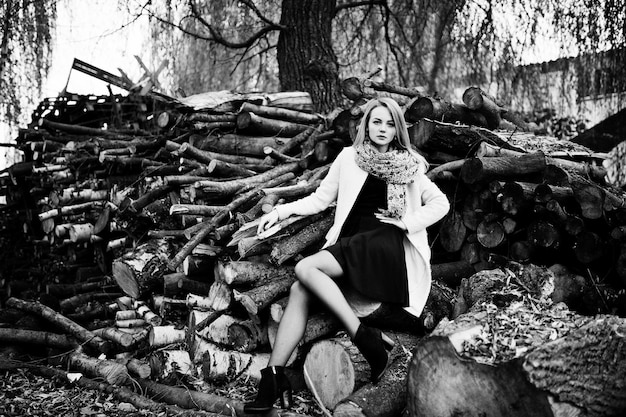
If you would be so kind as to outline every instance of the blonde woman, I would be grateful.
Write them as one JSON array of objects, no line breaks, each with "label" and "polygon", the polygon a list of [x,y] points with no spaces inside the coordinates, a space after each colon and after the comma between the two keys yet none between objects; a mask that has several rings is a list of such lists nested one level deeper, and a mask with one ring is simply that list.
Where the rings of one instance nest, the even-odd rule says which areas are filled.
[{"label": "blonde woman", "polygon": [[305,198],[279,206],[261,218],[258,228],[259,233],[291,215],[311,215],[322,211],[336,202],[334,222],[326,237],[324,249],[302,260],[295,267],[296,280],[291,289],[288,304],[280,323],[268,365],[262,372],[256,399],[244,406],[247,413],[263,413],[271,410],[275,401],[280,398],[282,407],[288,407],[291,400],[291,390],[284,372],[284,366],[303,335],[312,302],[320,302],[337,317],[371,367],[371,380],[375,383],[382,377],[388,365],[393,341],[378,329],[362,323],[376,322],[371,318],[394,317],[393,321],[408,323],[417,326],[431,286],[430,250],[427,239],[426,228],[441,219],[449,209],[447,197],[425,175],[428,165],[423,157],[411,149],[408,132],[401,108],[393,99],[379,98],[367,102],[353,145],[342,150],[333,163],[327,175],[315,192]]}]

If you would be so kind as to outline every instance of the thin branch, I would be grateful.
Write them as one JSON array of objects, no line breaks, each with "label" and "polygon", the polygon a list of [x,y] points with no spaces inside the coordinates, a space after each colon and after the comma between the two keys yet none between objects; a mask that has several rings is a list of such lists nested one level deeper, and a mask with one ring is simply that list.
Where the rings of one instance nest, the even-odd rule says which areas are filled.
[{"label": "thin branch", "polygon": [[371,0],[367,1],[359,1],[351,3],[344,3],[336,6],[335,11],[335,15],[339,12],[346,9],[359,7],[363,6],[386,5],[387,1],[385,0]]},{"label": "thin branch", "polygon": [[260,12],[260,11],[256,6],[251,0],[240,0],[240,2],[252,10],[257,16],[260,20],[266,23],[270,26],[275,27],[281,29],[281,30],[286,28],[285,27],[272,21]]},{"label": "thin branch", "polygon": [[[200,39],[203,39],[217,43],[229,48],[236,49],[246,49],[252,46],[257,41],[272,31],[281,30],[281,26],[271,23],[265,26],[245,40],[238,42],[233,42],[226,39],[221,34],[216,28],[203,18],[201,14],[198,10],[194,1],[190,0],[188,4],[195,19],[208,29],[211,37],[203,37],[199,36]],[[186,33],[191,34],[190,31],[182,30]]]}]

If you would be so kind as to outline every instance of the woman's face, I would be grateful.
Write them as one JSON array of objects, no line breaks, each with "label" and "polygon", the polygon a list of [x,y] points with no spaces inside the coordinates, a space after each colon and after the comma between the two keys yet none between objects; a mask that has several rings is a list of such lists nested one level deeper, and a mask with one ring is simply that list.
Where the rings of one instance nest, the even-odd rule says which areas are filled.
[{"label": "woman's face", "polygon": [[389,109],[383,106],[380,106],[375,108],[371,111],[368,123],[368,134],[373,146],[378,149],[379,152],[386,152],[388,149],[396,134],[396,127]]}]

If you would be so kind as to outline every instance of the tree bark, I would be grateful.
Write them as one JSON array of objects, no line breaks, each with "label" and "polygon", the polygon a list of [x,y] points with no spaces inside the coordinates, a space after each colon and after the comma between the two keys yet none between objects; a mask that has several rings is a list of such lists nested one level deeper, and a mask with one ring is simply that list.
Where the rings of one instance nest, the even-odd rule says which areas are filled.
[{"label": "tree bark", "polygon": [[233,134],[228,134],[218,137],[210,135],[205,137],[200,137],[194,136],[192,141],[199,150],[208,151],[230,155],[244,155],[258,157],[264,157],[263,148],[267,146],[276,147],[280,147],[292,140],[284,133],[280,131],[281,137],[273,137],[277,132],[263,136],[265,132],[254,129],[250,129],[251,135]]},{"label": "tree bark", "polygon": [[61,314],[56,312],[52,309],[38,302],[31,302],[22,300],[15,298],[9,298],[6,303],[7,307],[15,308],[35,314],[58,326],[73,336],[78,340],[87,344],[99,352],[106,353],[112,348],[111,343],[102,339],[86,329]]},{"label": "tree bark", "polygon": [[167,269],[167,261],[171,259],[175,249],[169,241],[164,239],[158,239],[149,241],[133,250],[116,259],[113,263],[112,270],[113,276],[120,287],[126,294],[134,298],[139,298],[147,294],[152,290],[161,291],[163,283],[163,276]]},{"label": "tree bark", "polygon": [[204,380],[211,382],[218,382],[231,381],[240,377],[246,377],[258,381],[260,378],[260,371],[268,365],[269,353],[245,353],[221,349],[216,345],[198,338],[196,341],[195,356],[201,355],[202,359],[202,372]]},{"label": "tree bark", "polygon": [[332,225],[333,220],[333,216],[328,216],[307,226],[295,235],[280,240],[273,245],[270,257],[274,263],[280,265],[310,246],[322,240]]},{"label": "tree bark", "polygon": [[335,15],[336,0],[314,0],[306,2],[295,0],[283,0],[281,8],[281,19],[280,24],[286,28],[280,31],[277,48],[280,84],[283,91],[306,91],[310,93],[313,102],[317,106],[316,110],[322,113],[326,113],[337,107],[341,100],[339,88],[338,63],[333,49],[332,30],[332,21]]},{"label": "tree bark", "polygon": [[197,335],[205,339],[218,344],[230,347],[237,351],[249,353],[264,345],[268,344],[268,340],[267,327],[254,322],[251,320],[243,320],[224,314],[216,319],[205,328],[197,332]]},{"label": "tree bark", "polygon": [[517,157],[470,158],[466,161],[461,169],[461,177],[464,182],[468,184],[473,184],[479,181],[508,178],[539,173],[545,169],[546,165],[546,158],[542,152],[536,152],[531,154],[527,154]]},{"label": "tree bark", "polygon": [[622,415],[626,410],[626,398],[620,385],[626,376],[624,335],[618,330],[625,325],[624,319],[613,316],[598,316],[583,326],[570,331],[567,335],[550,342],[534,346],[522,357],[494,365],[480,363],[469,357],[461,356],[451,341],[459,332],[443,336],[429,337],[417,346],[407,375],[409,394],[408,404],[410,415],[450,415],[457,414],[469,416],[551,416],[558,415],[581,416],[593,416]]},{"label": "tree bark", "polygon": [[335,408],[332,416],[341,417],[356,416],[360,417],[371,416],[393,416],[402,415],[407,405],[406,369],[411,357],[405,352],[413,352],[419,338],[413,335],[398,333],[386,333],[394,339],[397,345],[392,352],[393,361],[383,377],[377,384],[367,383],[339,402]]},{"label": "tree bark", "polygon": [[231,261],[227,262],[221,261],[217,263],[215,274],[217,279],[221,280],[230,285],[253,284],[258,286],[272,280],[285,276],[294,277],[293,267],[287,266],[279,267],[257,262],[245,261]]}]

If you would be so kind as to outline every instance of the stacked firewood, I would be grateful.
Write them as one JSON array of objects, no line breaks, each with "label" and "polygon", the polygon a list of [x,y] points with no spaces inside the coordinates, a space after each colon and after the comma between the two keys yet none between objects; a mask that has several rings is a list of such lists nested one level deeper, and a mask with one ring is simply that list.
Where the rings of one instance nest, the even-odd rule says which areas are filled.
[{"label": "stacked firewood", "polygon": [[[142,388],[175,403],[194,402],[213,412],[241,411],[241,400],[171,388],[172,383],[234,384],[259,378],[259,370],[266,366],[298,260],[320,248],[333,219],[333,208],[313,216],[287,218],[260,236],[255,232],[259,218],[278,204],[306,196],[317,188],[338,152],[352,141],[365,98],[390,94],[404,105],[413,144],[433,165],[428,174],[447,194],[453,207],[443,221],[431,227],[434,287],[423,317],[424,326],[431,331],[443,317],[452,317],[456,288],[475,272],[498,267],[503,258],[524,263],[550,264],[561,261],[574,271],[584,271],[579,281],[558,281],[562,300],[588,314],[612,309],[625,272],[624,195],[605,184],[601,153],[529,134],[528,125],[475,87],[465,93],[466,104],[456,104],[409,89],[359,79],[345,81],[344,93],[354,104],[327,116],[313,113],[309,96],[298,92],[270,94],[210,94],[194,96],[155,115],[158,128],[153,131],[101,130],[41,119],[38,125],[22,130],[17,141],[28,157],[10,168],[2,183],[9,209],[17,213],[33,249],[31,256],[48,274],[30,273],[28,286],[6,274],[7,309],[26,311],[55,324],[54,333],[33,326],[31,333],[8,339],[15,343],[37,343],[67,350],[80,344],[82,348],[68,356],[69,366],[112,383],[126,383],[129,375],[139,380]],[[339,413],[398,414],[406,404],[405,378],[410,355],[418,340],[415,336],[395,332],[399,347],[384,382],[375,387],[366,383],[368,367],[330,315],[316,311],[309,321],[304,339],[291,360],[294,387],[308,386],[321,406]],[[17,320],[7,313],[1,321],[14,324]],[[95,359],[102,352],[110,359]]]},{"label": "stacked firewood", "polygon": [[470,266],[478,273],[445,278],[447,283],[458,288],[453,313],[439,323],[430,336],[419,341],[407,370],[407,404],[410,415],[482,414],[487,415],[622,415],[626,409],[626,401],[620,387],[626,373],[622,363],[626,353],[621,332],[623,325],[624,266],[626,197],[605,172],[607,154],[536,134],[531,124],[500,106],[477,87],[466,90],[461,105],[443,99],[354,79],[348,85],[359,85],[355,100],[383,94],[404,94],[407,121],[414,122],[411,131],[413,142],[434,166],[427,175],[445,189],[453,207],[438,227],[439,235],[434,245],[435,275],[442,259],[453,259]]}]

